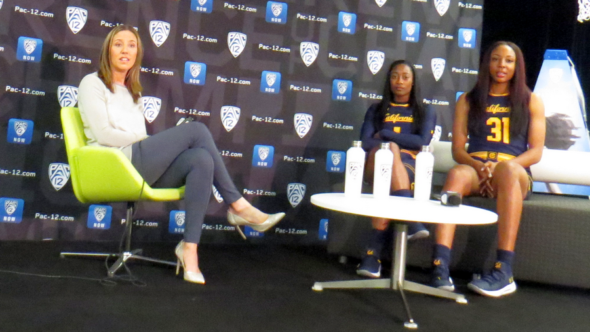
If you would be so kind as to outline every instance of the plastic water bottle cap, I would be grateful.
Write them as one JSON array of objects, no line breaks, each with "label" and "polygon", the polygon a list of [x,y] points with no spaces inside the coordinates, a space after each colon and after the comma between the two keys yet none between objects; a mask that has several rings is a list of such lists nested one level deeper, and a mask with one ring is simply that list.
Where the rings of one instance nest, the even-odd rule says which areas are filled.
[{"label": "plastic water bottle cap", "polygon": [[356,140],[354,140],[352,146],[355,147],[362,147],[362,141]]},{"label": "plastic water bottle cap", "polygon": [[389,149],[390,145],[390,143],[388,142],[383,142],[385,143],[381,143],[381,149]]}]

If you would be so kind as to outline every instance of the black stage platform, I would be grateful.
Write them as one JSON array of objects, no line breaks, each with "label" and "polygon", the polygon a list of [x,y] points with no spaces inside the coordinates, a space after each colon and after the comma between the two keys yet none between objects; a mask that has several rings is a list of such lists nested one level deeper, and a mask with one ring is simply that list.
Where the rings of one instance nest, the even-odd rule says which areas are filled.
[{"label": "black stage platform", "polygon": [[[120,280],[115,286],[102,284],[98,281],[106,276],[104,262],[98,259],[59,258],[60,250],[83,250],[114,249],[118,244],[34,242],[3,242],[0,246],[0,331],[295,331],[403,331],[404,310],[398,295],[388,290],[352,291],[327,290],[319,293],[311,290],[314,281],[341,280],[353,278],[355,261],[341,266],[334,257],[325,254],[325,248],[302,247],[237,245],[223,246],[204,244],[200,250],[201,266],[207,281],[206,286],[190,284],[174,276],[174,268],[137,262],[130,263],[131,270],[144,286],[136,286]],[[408,299],[420,331],[590,331],[590,290],[559,288],[521,282],[516,294],[499,299],[491,299],[468,293],[466,276],[454,276],[460,291],[468,295],[469,305],[462,305],[446,300],[410,293]],[[143,246],[148,255],[173,260],[173,243],[150,243]],[[409,270],[408,279],[422,282],[427,279],[427,272],[419,270]],[[70,278],[57,278],[49,276],[70,276]]]}]

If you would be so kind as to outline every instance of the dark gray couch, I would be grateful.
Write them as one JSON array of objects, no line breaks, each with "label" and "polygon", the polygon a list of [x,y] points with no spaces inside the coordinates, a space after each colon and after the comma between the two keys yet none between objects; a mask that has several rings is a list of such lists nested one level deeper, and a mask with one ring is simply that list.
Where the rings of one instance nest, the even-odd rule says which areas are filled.
[{"label": "dark gray couch", "polygon": [[[568,196],[541,194],[534,194],[524,204],[520,230],[516,246],[516,255],[513,268],[516,281],[523,280],[552,284],[586,288],[590,288],[590,200],[586,198]],[[497,225],[483,226],[458,226],[454,243],[452,264],[451,269],[455,271],[473,271],[490,268],[495,258]],[[334,212],[330,212],[329,223],[328,252],[343,256],[360,257],[371,227],[369,218]],[[427,239],[410,242],[408,249],[408,266],[429,267],[433,240],[432,236]],[[463,203],[495,211],[495,200],[486,199],[479,197],[465,198]],[[433,232],[435,225],[425,225]],[[385,255],[389,254],[390,248],[387,248]]]}]

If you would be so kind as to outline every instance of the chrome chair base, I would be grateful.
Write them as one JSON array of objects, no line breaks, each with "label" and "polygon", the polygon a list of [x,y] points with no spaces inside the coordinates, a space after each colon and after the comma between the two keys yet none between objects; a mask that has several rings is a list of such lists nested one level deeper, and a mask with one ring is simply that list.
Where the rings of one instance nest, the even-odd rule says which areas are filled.
[{"label": "chrome chair base", "polygon": [[143,251],[142,249],[137,249],[130,251],[124,251],[121,253],[94,253],[72,252],[60,252],[60,258],[73,257],[98,258],[117,257],[118,259],[108,268],[107,273],[108,277],[113,277],[120,268],[123,267],[126,262],[133,259],[137,260],[146,261],[153,263],[162,264],[171,266],[176,267],[178,263],[170,261],[162,260],[144,256],[141,255]]},{"label": "chrome chair base", "polygon": [[[122,267],[126,266],[126,262],[133,259],[176,267],[178,263],[174,262],[147,257],[142,255],[143,251],[142,249],[130,249],[131,245],[131,237],[133,221],[132,220],[134,206],[134,202],[128,202],[127,207],[127,220],[125,228],[126,234],[125,241],[126,239],[125,249],[118,253],[80,252],[60,252],[60,258],[72,257],[95,258],[104,258],[117,257],[117,260],[108,268],[107,273],[108,277],[114,277],[117,271]],[[128,269],[126,270],[130,273]]]}]

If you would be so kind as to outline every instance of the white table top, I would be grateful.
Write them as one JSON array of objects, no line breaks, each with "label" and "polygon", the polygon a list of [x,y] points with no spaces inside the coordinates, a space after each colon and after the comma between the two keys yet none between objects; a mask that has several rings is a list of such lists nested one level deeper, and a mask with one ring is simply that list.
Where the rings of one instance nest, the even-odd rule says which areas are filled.
[{"label": "white table top", "polygon": [[406,197],[390,196],[383,199],[375,199],[372,194],[363,194],[358,198],[348,198],[342,193],[326,193],[322,194],[316,194],[311,196],[311,203],[320,207],[341,212],[372,217],[378,217],[396,220],[417,222],[438,223],[458,224],[469,225],[490,224],[496,222],[498,218],[497,214],[493,212],[479,208],[463,205],[456,207],[450,207],[441,205],[439,201],[419,201]]}]

